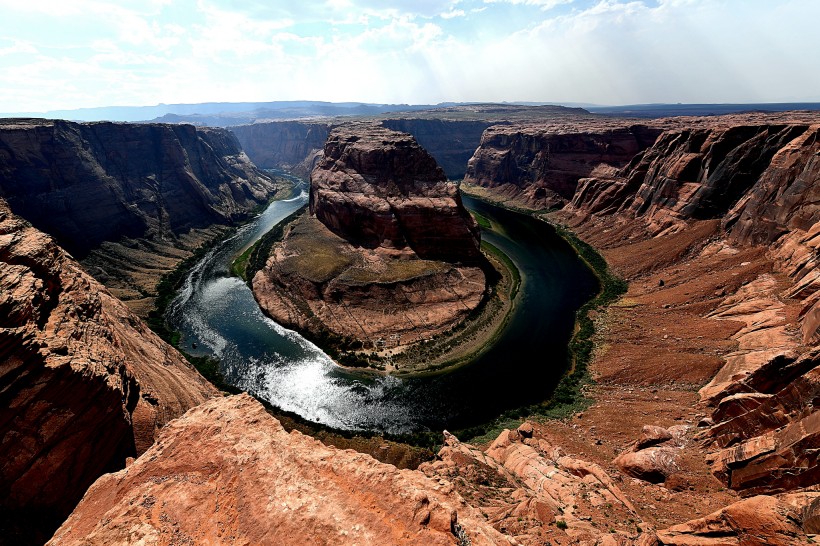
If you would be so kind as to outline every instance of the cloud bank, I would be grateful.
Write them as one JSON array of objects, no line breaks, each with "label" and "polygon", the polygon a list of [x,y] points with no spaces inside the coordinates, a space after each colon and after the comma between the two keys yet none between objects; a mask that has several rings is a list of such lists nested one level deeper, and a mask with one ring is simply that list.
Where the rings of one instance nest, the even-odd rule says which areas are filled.
[{"label": "cloud bank", "polygon": [[126,0],[115,4],[94,0],[24,2],[0,0],[4,16],[0,26],[0,112],[33,111],[94,106],[219,101],[317,100],[389,103],[434,103],[446,101],[540,101],[621,104],[660,102],[753,102],[820,101],[820,34],[813,28],[820,17],[820,3],[815,0],[746,1],[730,0],[421,0],[411,3],[395,0],[327,0],[323,2],[239,2],[235,0]]}]

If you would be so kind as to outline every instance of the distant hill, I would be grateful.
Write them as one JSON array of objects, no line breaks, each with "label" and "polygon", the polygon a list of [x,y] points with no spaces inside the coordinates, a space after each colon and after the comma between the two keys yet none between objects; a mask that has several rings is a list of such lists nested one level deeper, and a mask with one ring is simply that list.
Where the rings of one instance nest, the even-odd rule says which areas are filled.
[{"label": "distant hill", "polygon": [[779,112],[795,110],[803,110],[820,111],[820,103],[759,103],[755,104],[653,104],[614,106],[586,106],[585,108],[592,113],[628,117],[656,118],[678,116],[707,116],[753,112]]},{"label": "distant hill", "polygon": [[[4,117],[32,117],[81,121],[154,121],[174,123],[184,122],[205,125],[227,126],[253,122],[258,119],[288,119],[321,116],[376,115],[385,113],[429,109],[434,105],[378,104],[352,102],[336,103],[317,101],[276,101],[272,102],[219,102],[188,104],[161,104],[153,106],[115,106],[36,112],[0,114]],[[444,103],[435,106],[450,106],[456,103]]]},{"label": "distant hill", "polygon": [[106,121],[188,123],[193,125],[227,127],[265,121],[279,121],[322,117],[371,116],[428,111],[449,115],[461,109],[460,116],[474,108],[479,108],[478,117],[487,118],[489,105],[499,108],[503,118],[514,111],[523,117],[530,108],[535,112],[546,106],[561,106],[591,113],[621,117],[655,118],[677,116],[706,116],[748,112],[779,112],[793,110],[820,110],[820,103],[702,104],[653,104],[610,106],[591,105],[582,103],[510,102],[497,103],[449,102],[432,105],[386,104],[355,102],[293,101],[272,101],[268,102],[217,102],[182,104],[161,104],[153,106],[113,106],[42,112],[0,113],[0,117],[63,119],[77,121]]}]

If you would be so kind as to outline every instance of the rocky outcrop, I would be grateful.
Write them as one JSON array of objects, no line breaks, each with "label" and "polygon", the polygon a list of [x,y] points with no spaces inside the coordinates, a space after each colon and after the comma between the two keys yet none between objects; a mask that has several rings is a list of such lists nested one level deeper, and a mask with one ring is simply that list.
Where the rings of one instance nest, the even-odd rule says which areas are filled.
[{"label": "rocky outcrop", "polygon": [[502,545],[514,543],[487,525],[477,510],[466,504],[449,483],[431,480],[416,471],[400,470],[353,451],[330,448],[297,432],[288,433],[251,397],[243,395],[209,401],[169,424],[151,449],[123,471],[104,476],[93,485],[74,512],[48,544],[131,543],[314,544],[442,544]]},{"label": "rocky outcrop", "polygon": [[[445,432],[445,443],[434,462],[424,464],[418,469],[434,479],[443,478],[455,484],[460,494],[480,507],[492,525],[525,544],[542,544],[546,541],[559,544],[596,544],[616,530],[608,527],[616,522],[641,521],[631,502],[605,470],[596,464],[568,456],[558,447],[539,437],[534,437],[532,424],[525,423],[516,430],[504,430],[485,451],[465,443]],[[625,525],[618,525],[618,537],[623,540],[636,540],[640,533]]]},{"label": "rocky outcrop", "polygon": [[817,187],[820,182],[820,121],[816,114],[799,113],[775,116],[740,116],[696,121],[693,127],[667,131],[649,148],[614,176],[584,179],[565,213],[588,218],[612,217],[617,224],[641,226],[649,238],[659,239],[670,233],[682,232],[701,219],[719,221],[718,242],[703,251],[738,252],[737,247],[763,247],[772,264],[772,272],[763,271],[731,294],[722,293],[705,316],[741,326],[732,336],[737,348],[724,356],[725,364],[700,391],[701,401],[711,412],[701,439],[706,447],[720,449],[709,458],[716,476],[745,496],[782,493],[816,485],[820,481],[815,454],[820,425],[817,403],[816,375],[817,305],[820,295],[816,257],[820,208],[817,204]]},{"label": "rocky outcrop", "polygon": [[170,238],[217,223],[231,223],[243,217],[270,197],[278,187],[273,180],[256,169],[241,150],[235,137],[226,130],[196,128],[186,125],[99,123],[75,123],[57,120],[3,120],[0,124],[0,197],[5,198],[14,212],[30,221],[35,227],[55,237],[61,246],[80,259],[104,241],[117,241],[123,238]]},{"label": "rocky outcrop", "polygon": [[422,147],[432,155],[450,180],[459,180],[464,178],[468,162],[480,144],[483,132],[493,123],[488,121],[472,120],[459,121],[455,120],[427,119],[388,119],[381,122],[384,126],[392,130],[411,134]]},{"label": "rocky outcrop", "polygon": [[305,215],[288,227],[284,240],[273,247],[265,267],[253,276],[254,295],[264,311],[282,324],[299,329],[320,342],[326,342],[346,350],[402,348],[450,330],[478,307],[485,295],[486,280],[482,268],[478,226],[462,205],[456,184],[448,182],[432,158],[410,136],[373,125],[358,124],[335,129],[328,140],[323,157],[311,175],[310,216]]},{"label": "rocky outcrop", "polygon": [[589,120],[581,119],[574,122],[497,125],[486,130],[474,155],[469,161],[464,179],[467,184],[491,189],[493,196],[509,200],[514,204],[534,209],[558,208],[570,201],[575,194],[579,179],[594,176],[613,175],[617,169],[626,165],[640,152],[650,146],[662,131],[658,128],[645,125],[631,124],[622,120],[609,122],[599,119]]},{"label": "rocky outcrop", "polygon": [[623,473],[632,477],[654,483],[662,483],[671,475],[679,470],[680,449],[685,443],[687,426],[675,426],[668,429],[656,426],[644,425],[640,438],[628,449],[619,455],[613,462]]},{"label": "rocky outcrop", "polygon": [[643,542],[644,546],[688,546],[692,545],[711,546],[796,546],[809,543],[809,539],[802,525],[804,508],[819,494],[807,494],[789,496],[782,499],[768,496],[758,496],[738,502],[705,517],[693,520],[658,532],[656,536]]},{"label": "rocky outcrop", "polygon": [[0,504],[3,510],[42,514],[44,521],[68,514],[89,486],[100,474],[124,467],[127,458],[141,454],[153,443],[157,431],[167,422],[217,393],[177,352],[157,337],[132,313],[86,273],[48,237],[11,213],[7,205],[0,199],[0,438]]},{"label": "rocky outcrop", "polygon": [[298,176],[309,177],[313,165],[305,165],[306,160],[312,157],[314,153],[323,149],[331,127],[330,123],[299,121],[283,121],[281,122],[263,122],[232,127],[230,130],[235,134],[243,149],[257,166],[267,169],[284,169],[292,172]]},{"label": "rocky outcrop", "polygon": [[409,247],[422,259],[438,259],[450,262],[475,261],[481,257],[479,227],[463,207],[456,183],[449,182],[433,158],[416,143],[412,136],[371,125],[352,125],[338,128],[332,132],[324,148],[324,156],[311,174],[310,211],[333,232],[354,244],[368,248],[383,246],[398,249]]}]

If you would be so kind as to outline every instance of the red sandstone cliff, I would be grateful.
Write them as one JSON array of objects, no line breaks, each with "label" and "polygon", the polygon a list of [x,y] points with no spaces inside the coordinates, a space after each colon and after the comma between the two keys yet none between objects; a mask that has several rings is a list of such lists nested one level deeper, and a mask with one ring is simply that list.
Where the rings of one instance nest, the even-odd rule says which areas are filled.
[{"label": "red sandstone cliff", "polygon": [[432,480],[415,471],[400,470],[353,451],[333,449],[297,432],[287,433],[276,420],[267,414],[261,404],[246,395],[211,400],[168,425],[152,448],[127,469],[98,479],[49,545],[137,543],[324,545],[350,544],[371,545],[501,545],[514,543],[486,523],[478,510],[466,504],[449,483]]},{"label": "red sandstone cliff", "polygon": [[235,222],[267,200],[278,188],[277,184],[250,162],[231,133],[224,129],[197,128],[187,125],[100,123],[75,123],[59,120],[1,120],[0,125],[0,198],[4,198],[14,212],[57,239],[60,245],[80,259],[104,241],[117,241],[123,238],[171,238],[184,234],[190,229]]},{"label": "red sandstone cliff", "polygon": [[469,184],[490,189],[493,196],[509,199],[512,203],[535,209],[559,208],[573,198],[579,178],[608,174],[625,165],[638,153],[650,146],[661,132],[660,128],[643,124],[632,124],[628,121],[581,117],[574,121],[565,120],[541,123],[519,123],[489,127],[483,134],[479,146],[468,163],[464,181]]},{"label": "red sandstone cliff", "polygon": [[[167,422],[218,393],[177,352],[152,333],[137,317],[87,274],[46,235],[11,213],[7,205],[0,199],[0,438],[0,505],[6,514],[37,514],[40,530],[47,530],[53,518],[66,517],[91,483],[102,474],[124,467],[126,458],[140,455],[153,443],[157,431]],[[4,527],[15,525],[4,518]]]},{"label": "red sandstone cliff", "polygon": [[335,233],[355,244],[370,248],[387,246],[398,249],[409,247],[421,258],[439,259],[451,262],[474,261],[480,257],[480,238],[477,224],[462,205],[457,186],[447,179],[432,157],[418,145],[412,136],[371,125],[357,125],[338,128],[332,132],[325,146],[323,157],[311,175],[310,212]]},{"label": "red sandstone cliff", "polygon": [[605,225],[659,243],[702,222],[715,221],[716,231],[707,232],[718,242],[688,249],[691,260],[707,260],[716,253],[734,254],[743,248],[760,248],[765,254],[759,265],[771,264],[756,277],[751,277],[735,293],[725,294],[706,313],[707,318],[743,324],[733,337],[738,348],[725,356],[723,367],[700,391],[700,398],[711,414],[700,436],[717,477],[743,495],[782,493],[820,484],[817,448],[820,437],[817,340],[819,287],[816,256],[819,210],[816,193],[820,183],[820,120],[810,113],[775,116],[739,116],[714,119],[705,127],[667,131],[656,143],[613,177],[584,179],[566,214],[581,219],[579,224]]}]

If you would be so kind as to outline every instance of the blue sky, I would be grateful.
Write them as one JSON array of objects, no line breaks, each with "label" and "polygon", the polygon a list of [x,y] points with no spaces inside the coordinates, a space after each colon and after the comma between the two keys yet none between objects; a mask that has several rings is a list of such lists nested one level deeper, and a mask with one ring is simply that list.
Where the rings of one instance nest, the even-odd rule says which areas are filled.
[{"label": "blue sky", "polygon": [[223,101],[318,100],[388,103],[434,103],[446,101],[540,101],[627,104],[655,102],[751,102],[820,101],[820,0],[567,0],[342,0],[310,1],[168,0],[0,0],[0,112],[19,112],[98,106]]}]

